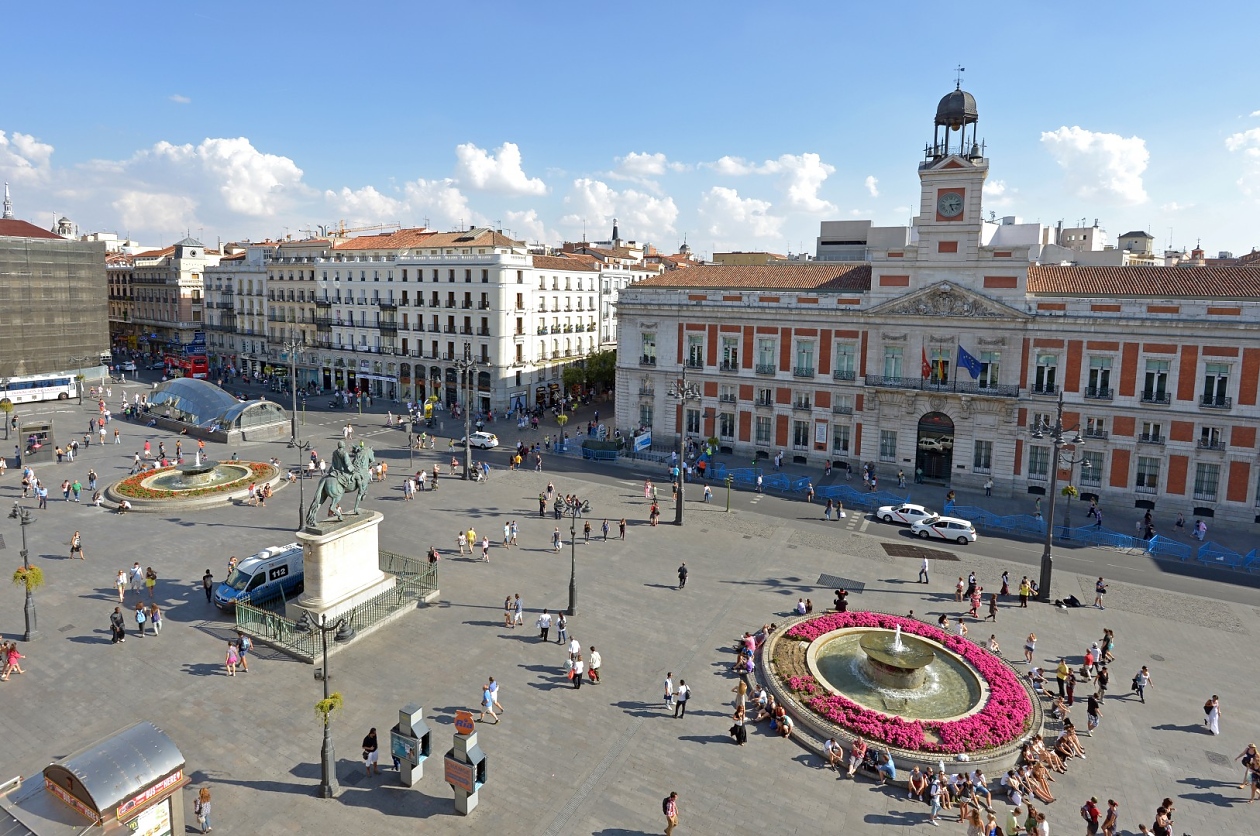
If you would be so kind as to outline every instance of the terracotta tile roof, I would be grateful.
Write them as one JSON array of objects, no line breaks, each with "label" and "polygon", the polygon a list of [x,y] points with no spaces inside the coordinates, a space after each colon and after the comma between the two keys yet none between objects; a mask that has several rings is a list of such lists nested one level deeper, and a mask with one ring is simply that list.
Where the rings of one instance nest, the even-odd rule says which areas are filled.
[{"label": "terracotta tile roof", "polygon": [[1099,296],[1209,297],[1241,298],[1260,297],[1260,266],[1184,266],[1172,267],[1133,265],[1104,267],[1076,266],[1029,266],[1027,288],[1031,294]]},{"label": "terracotta tile roof", "polygon": [[787,265],[696,265],[684,270],[671,271],[639,282],[635,287],[688,288],[732,288],[835,291],[854,292],[869,291],[871,283],[871,269],[869,264],[828,264],[812,263]]},{"label": "terracotta tile roof", "polygon": [[[333,250],[340,251],[408,249],[420,246],[429,238],[438,234],[425,228],[410,228],[380,234],[359,236],[335,243]],[[293,245],[309,245],[317,242],[311,241],[293,242]]]},{"label": "terracotta tile roof", "polygon": [[583,259],[575,257],[553,256],[533,255],[532,260],[534,267],[547,270],[570,271],[579,271],[598,272],[597,268]]},{"label": "terracotta tile roof", "polygon": [[135,257],[138,259],[162,258],[174,254],[175,247],[173,245],[161,249],[148,251],[136,254]]},{"label": "terracotta tile roof", "polygon": [[61,236],[22,220],[12,219],[0,219],[0,237],[13,237],[47,239],[60,239]]},{"label": "terracotta tile roof", "polygon": [[458,248],[487,247],[524,248],[526,244],[486,228],[477,228],[460,232],[430,233],[419,246],[426,248]]}]

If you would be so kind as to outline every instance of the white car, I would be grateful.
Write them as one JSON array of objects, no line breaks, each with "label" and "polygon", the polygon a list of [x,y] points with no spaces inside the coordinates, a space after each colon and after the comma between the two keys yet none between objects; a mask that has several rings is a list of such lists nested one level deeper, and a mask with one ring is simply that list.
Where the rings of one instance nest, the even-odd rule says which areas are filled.
[{"label": "white car", "polygon": [[920,505],[914,504],[902,504],[898,505],[881,506],[875,513],[876,519],[886,523],[898,523],[906,525],[911,525],[924,520],[937,518],[937,514]]},{"label": "white car", "polygon": [[954,440],[952,436],[946,435],[947,436],[942,436],[936,439],[937,443],[942,450],[952,450],[954,444]]},{"label": "white car", "polygon": [[127,360],[122,365],[122,371],[129,372],[133,373],[137,371],[137,367],[134,361]]},{"label": "white car", "polygon": [[[478,431],[480,432],[474,432],[468,440],[471,446],[486,449],[497,447],[499,443],[497,436],[491,433]],[[462,437],[459,443],[462,446],[466,441]]]},{"label": "white car", "polygon": [[976,531],[969,521],[957,518],[939,516],[932,519],[914,523],[911,527],[911,533],[923,539],[942,539],[956,542],[962,546],[976,541],[977,537]]},{"label": "white car", "polygon": [[925,452],[944,452],[944,448],[940,441],[934,438],[925,438],[919,440],[917,444],[919,450]]}]

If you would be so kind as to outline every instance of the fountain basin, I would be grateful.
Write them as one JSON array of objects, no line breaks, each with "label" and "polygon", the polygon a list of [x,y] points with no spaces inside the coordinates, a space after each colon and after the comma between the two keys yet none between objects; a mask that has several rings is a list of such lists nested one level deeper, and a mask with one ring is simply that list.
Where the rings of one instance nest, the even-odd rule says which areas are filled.
[{"label": "fountain basin", "polygon": [[258,487],[268,484],[275,488],[281,484],[280,470],[273,465],[259,462],[218,462],[204,461],[164,468],[156,471],[146,471],[116,482],[105,489],[104,496],[108,501],[117,503],[126,498],[134,511],[157,510],[174,506],[208,506],[244,499],[252,482]]},{"label": "fountain basin", "polygon": [[866,628],[846,628],[822,635],[812,643],[806,655],[806,664],[821,686],[832,693],[839,694],[868,709],[909,719],[945,721],[963,718],[977,711],[983,705],[987,691],[983,681],[962,658],[936,643],[922,638],[903,634],[901,640],[904,650],[893,651],[894,633],[890,630]]}]

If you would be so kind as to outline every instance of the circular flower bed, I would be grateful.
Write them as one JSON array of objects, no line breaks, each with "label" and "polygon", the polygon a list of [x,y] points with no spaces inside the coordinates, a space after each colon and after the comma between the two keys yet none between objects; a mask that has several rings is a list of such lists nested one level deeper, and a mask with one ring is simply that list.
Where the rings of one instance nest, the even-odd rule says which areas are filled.
[{"label": "circular flower bed", "polygon": [[978,711],[962,719],[946,721],[918,721],[874,711],[826,690],[809,674],[790,675],[784,680],[787,687],[800,696],[803,704],[824,718],[866,738],[904,749],[946,754],[973,753],[1010,743],[1024,733],[1034,712],[1028,693],[1013,670],[987,650],[961,637],[950,635],[935,627],[913,619],[870,612],[827,613],[795,624],[786,632],[785,637],[810,642],[830,632],[846,628],[878,628],[891,630],[900,625],[903,632],[935,641],[964,659],[985,681],[989,690],[987,701]]},{"label": "circular flower bed", "polygon": [[241,490],[253,482],[265,482],[275,477],[278,472],[277,468],[269,464],[256,462],[233,462],[232,464],[248,468],[249,474],[233,481],[209,487],[184,490],[157,489],[145,487],[143,483],[156,476],[172,468],[165,468],[144,471],[113,484],[112,489],[118,494],[127,498],[149,500],[157,499],[194,498]]}]

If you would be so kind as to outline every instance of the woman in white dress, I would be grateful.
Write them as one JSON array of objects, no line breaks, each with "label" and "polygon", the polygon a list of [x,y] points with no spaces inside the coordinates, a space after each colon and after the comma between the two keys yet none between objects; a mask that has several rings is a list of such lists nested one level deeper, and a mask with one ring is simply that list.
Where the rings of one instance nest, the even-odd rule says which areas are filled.
[{"label": "woman in white dress", "polygon": [[1219,722],[1220,716],[1219,697],[1214,694],[1205,707],[1207,710],[1207,716],[1205,721],[1213,735],[1219,735]]}]

